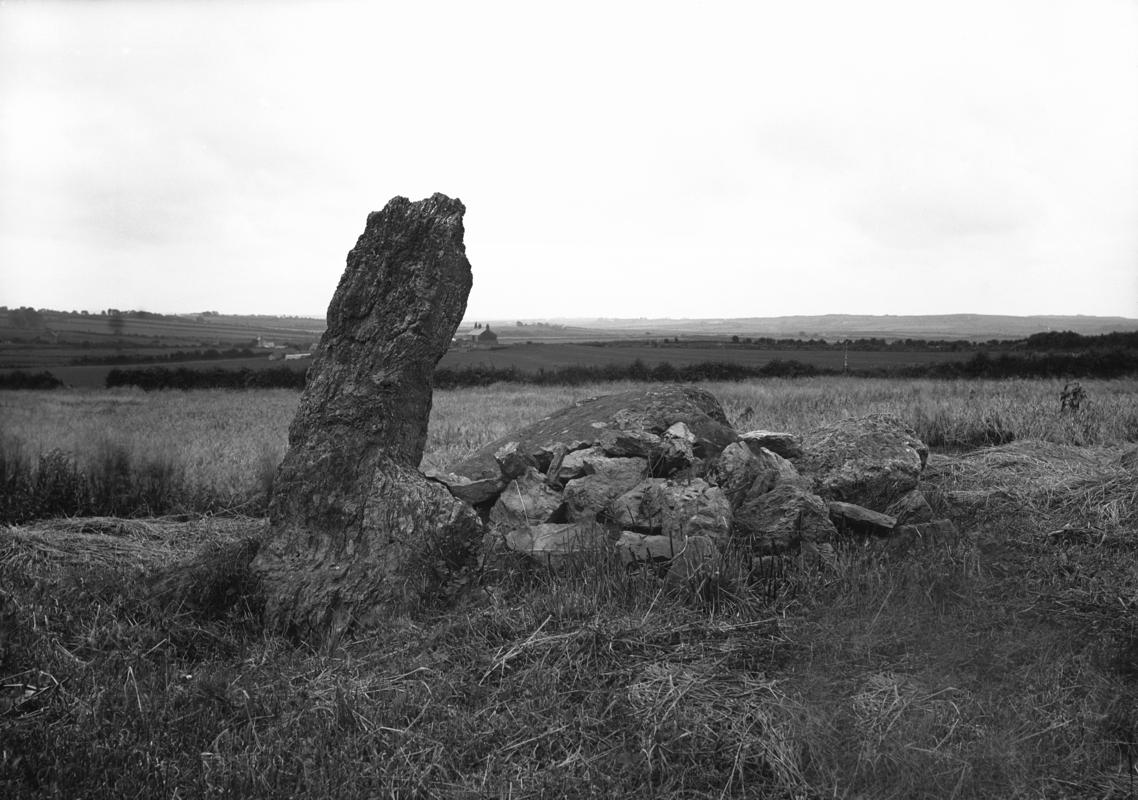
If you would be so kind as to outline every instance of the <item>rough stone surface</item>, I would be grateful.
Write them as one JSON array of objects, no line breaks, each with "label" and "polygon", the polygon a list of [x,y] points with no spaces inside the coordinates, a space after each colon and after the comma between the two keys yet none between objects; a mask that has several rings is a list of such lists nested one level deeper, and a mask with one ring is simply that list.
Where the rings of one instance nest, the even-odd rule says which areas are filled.
[{"label": "rough stone surface", "polygon": [[757,452],[758,448],[764,448],[787,459],[793,459],[801,457],[803,453],[801,437],[791,433],[762,430],[755,430],[740,434],[740,439]]},{"label": "rough stone surface", "polygon": [[745,442],[736,442],[726,447],[708,470],[708,480],[722,490],[735,509],[742,504],[746,494],[761,472],[761,463]]},{"label": "rough stone surface", "polygon": [[590,473],[585,462],[597,458],[607,458],[602,449],[595,447],[590,447],[566,453],[553,472],[554,479],[564,485],[573,480]]},{"label": "rough stone surface", "polygon": [[509,441],[494,452],[493,456],[498,465],[503,480],[512,480],[523,475],[536,466],[536,460],[531,456],[523,451],[517,442]]},{"label": "rough stone surface", "polygon": [[[372,625],[395,605],[427,599],[442,591],[451,574],[473,560],[484,529],[472,507],[452,497],[444,487],[424,479],[417,470],[381,459],[370,464],[367,486],[351,486],[352,494],[334,491],[315,493],[306,507],[310,517],[290,521],[287,528],[277,519],[270,535],[282,530],[287,537],[270,538],[253,561],[266,591],[266,622],[273,630],[310,640],[334,640],[350,629]],[[355,468],[351,460],[322,461],[329,469],[347,472]]]},{"label": "rough stone surface", "polygon": [[511,529],[553,521],[563,503],[562,495],[546,483],[545,476],[530,466],[524,473],[509,483],[506,488],[499,496],[489,515],[489,523],[503,529]]},{"label": "rough stone surface", "polygon": [[439,483],[449,490],[453,496],[471,505],[481,505],[495,499],[503,490],[505,486],[504,479],[500,476],[492,479],[472,480],[466,477],[437,470],[429,470],[424,474],[429,479]]},{"label": "rough stone surface", "polygon": [[831,519],[840,533],[849,533],[862,536],[886,536],[891,534],[896,525],[896,521],[894,517],[853,504],[840,501],[828,501],[827,508]]},{"label": "rough stone surface", "polygon": [[898,525],[931,522],[934,518],[934,513],[924,494],[917,488],[906,493],[897,499],[886,508],[885,513],[896,518]]},{"label": "rough stone surface", "polygon": [[737,439],[716,399],[709,393],[698,388],[666,385],[647,388],[583,401],[513,433],[476,451],[450,467],[448,471],[473,481],[500,480],[501,468],[493,456],[497,450],[510,441],[517,442],[519,449],[533,459],[542,471],[548,470],[559,446],[569,452],[594,447],[610,457],[639,457],[647,459],[653,474],[665,474],[676,467],[676,448],[669,443],[683,441],[663,434],[678,422],[683,422],[695,439],[691,445],[694,457],[702,459],[714,458],[724,447]]},{"label": "rough stone surface", "polygon": [[667,582],[672,585],[701,580],[714,574],[720,568],[720,551],[713,541],[705,536],[692,536],[683,538],[627,532],[622,532],[614,546],[622,562],[629,567],[641,564],[660,565],[667,568]]},{"label": "rough stone surface", "polygon": [[650,497],[655,490],[667,482],[665,478],[646,478],[613,501],[610,517],[611,521],[623,528],[630,528],[638,532],[654,532],[658,534],[663,526],[658,514],[654,515]]},{"label": "rough stone surface", "polygon": [[506,534],[506,544],[512,550],[526,555],[538,564],[557,570],[561,569],[583,558],[592,558],[612,554],[612,544],[605,530],[600,525],[585,523],[548,523],[515,530]]},{"label": "rough stone surface", "polygon": [[[630,470],[625,473],[596,473],[575,479],[566,484],[562,495],[567,519],[571,521],[596,521],[600,516],[611,517],[615,515],[615,500],[639,483],[643,478],[643,469]],[[627,462],[644,461],[640,459],[618,459]]]},{"label": "rough stone surface", "polygon": [[615,548],[623,563],[630,566],[638,563],[670,561],[674,557],[684,548],[684,540],[676,540],[671,537],[655,534],[645,534],[628,531],[622,531],[615,544]]},{"label": "rough stone surface", "polygon": [[758,473],[755,479],[745,493],[744,502],[749,498],[766,493],[781,485],[789,485],[796,486],[805,490],[812,490],[813,482],[799,473],[791,462],[783,457],[765,448],[758,448],[751,451],[755,454]]},{"label": "rough stone surface", "polygon": [[673,538],[700,535],[706,536],[719,543],[725,543],[730,535],[732,512],[730,504],[722,490],[701,479],[678,481],[663,479],[647,479],[614,501],[614,522],[622,527],[643,532],[656,532]]},{"label": "rough stone surface", "polygon": [[395,197],[382,211],[369,214],[366,227],[352,251],[327,313],[328,326],[308,372],[308,381],[289,431],[289,449],[277,473],[269,509],[270,531],[253,564],[266,594],[266,628],[304,638],[333,641],[354,625],[364,625],[387,605],[417,602],[440,587],[477,547],[482,531],[477,514],[438,483],[427,480],[417,469],[423,451],[432,396],[431,376],[461,320],[472,280],[463,242],[462,203],[439,194],[418,203]]},{"label": "rough stone surface", "polygon": [[648,464],[646,459],[633,457],[623,458],[593,457],[586,460],[586,472],[613,480],[628,481],[634,478],[645,478],[648,473]]},{"label": "rough stone surface", "polygon": [[882,509],[907,492],[915,488],[928,456],[928,449],[908,426],[891,416],[879,414],[844,420],[817,428],[809,433],[803,440],[804,455],[795,462],[798,471],[813,479],[815,491],[827,500],[839,500],[858,504],[875,510]]},{"label": "rough stone surface", "polygon": [[777,554],[797,549],[807,543],[816,544],[832,541],[837,532],[829,517],[828,509],[821,498],[794,485],[782,484],[765,493],[750,497],[734,514],[733,537],[742,540],[758,555]]}]

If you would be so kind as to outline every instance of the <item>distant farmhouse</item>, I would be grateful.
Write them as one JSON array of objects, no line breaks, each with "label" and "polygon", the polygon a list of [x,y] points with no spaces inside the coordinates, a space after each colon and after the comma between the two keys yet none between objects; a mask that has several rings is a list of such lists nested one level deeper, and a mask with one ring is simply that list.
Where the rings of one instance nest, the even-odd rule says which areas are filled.
[{"label": "distant farmhouse", "polygon": [[498,344],[498,336],[487,326],[482,332],[471,338],[477,347],[490,347]]},{"label": "distant farmhouse", "polygon": [[482,349],[487,349],[498,346],[499,342],[498,335],[487,326],[479,331],[480,325],[476,324],[474,333],[458,335],[452,339],[451,346],[459,350]]}]

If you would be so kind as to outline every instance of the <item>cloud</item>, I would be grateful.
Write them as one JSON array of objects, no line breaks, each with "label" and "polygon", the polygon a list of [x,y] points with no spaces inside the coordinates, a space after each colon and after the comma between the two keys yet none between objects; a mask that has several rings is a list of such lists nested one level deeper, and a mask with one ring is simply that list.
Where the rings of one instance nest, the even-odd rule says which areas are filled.
[{"label": "cloud", "polygon": [[1138,309],[1138,293],[1121,272],[1138,254],[1138,77],[1132,49],[1138,14],[1132,4],[997,0],[936,5],[871,1],[760,4],[722,2],[702,6],[581,3],[570,14],[531,4],[209,3],[8,3],[0,12],[0,259],[29,273],[2,279],[30,304],[83,304],[99,278],[137,300],[107,299],[106,305],[199,306],[298,313],[322,311],[367,214],[397,193],[417,199],[442,190],[467,202],[467,245],[476,270],[472,307],[514,308],[516,315],[589,313],[594,306],[610,315],[791,313],[926,304],[926,310],[973,310],[978,297],[935,282],[952,273],[1000,287],[1080,263],[1086,287],[1075,295],[1048,282],[1016,300],[1043,310]]}]

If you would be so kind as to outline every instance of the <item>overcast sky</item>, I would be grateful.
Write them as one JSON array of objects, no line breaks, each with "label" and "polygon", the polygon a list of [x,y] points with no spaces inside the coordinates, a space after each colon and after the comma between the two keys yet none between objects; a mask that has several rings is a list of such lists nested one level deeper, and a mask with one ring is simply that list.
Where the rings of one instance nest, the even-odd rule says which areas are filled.
[{"label": "overcast sky", "polygon": [[0,305],[322,315],[368,214],[398,194],[417,200],[439,191],[464,200],[467,252],[475,274],[467,318],[612,317],[727,317],[833,313],[1138,314],[1138,2],[1131,0],[732,2],[202,2],[0,2]]}]

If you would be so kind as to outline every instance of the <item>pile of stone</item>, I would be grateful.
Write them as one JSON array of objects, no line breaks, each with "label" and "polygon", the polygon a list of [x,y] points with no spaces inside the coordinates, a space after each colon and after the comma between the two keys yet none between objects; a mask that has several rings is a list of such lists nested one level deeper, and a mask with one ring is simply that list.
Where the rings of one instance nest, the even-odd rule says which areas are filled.
[{"label": "pile of stone", "polygon": [[731,543],[760,557],[796,551],[818,552],[845,536],[903,541],[954,536],[951,522],[933,519],[933,511],[917,486],[929,450],[903,422],[881,414],[822,426],[801,437],[789,433],[757,430],[740,433],[732,428],[716,398],[701,388],[661,386],[582,401],[480,449],[444,471],[427,474],[477,509],[490,529],[482,548],[515,550],[555,568],[588,554],[615,552],[626,562],[669,562],[671,578],[688,579],[714,569],[721,552]]},{"label": "pile of stone", "polygon": [[733,430],[714,396],[695,388],[664,386],[598,398],[570,407],[473,453],[445,473],[426,477],[419,471],[432,399],[431,376],[462,319],[473,276],[465,252],[462,202],[439,194],[415,203],[399,196],[368,218],[329,307],[327,329],[316,352],[289,436],[290,447],[276,475],[269,507],[269,530],[250,565],[262,588],[267,629],[331,646],[351,630],[368,627],[394,610],[434,598],[451,598],[487,551],[503,546],[555,566],[583,554],[618,554],[628,562],[664,560],[671,578],[696,578],[713,567],[728,544],[763,556],[821,547],[844,535],[921,538],[951,532],[951,524],[936,521],[917,488],[928,450],[903,423],[883,417],[849,420],[797,437],[784,433]]}]

